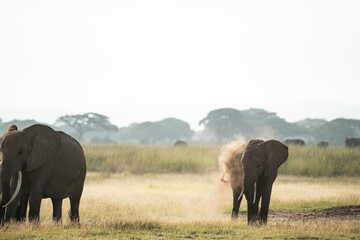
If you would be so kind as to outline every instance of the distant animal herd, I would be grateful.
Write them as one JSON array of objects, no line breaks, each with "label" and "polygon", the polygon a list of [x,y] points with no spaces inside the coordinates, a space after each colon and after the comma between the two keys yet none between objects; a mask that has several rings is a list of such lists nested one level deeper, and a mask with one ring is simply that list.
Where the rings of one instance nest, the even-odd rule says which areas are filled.
[{"label": "distant animal herd", "polygon": [[[74,138],[61,131],[56,131],[46,125],[36,124],[19,131],[15,125],[10,126],[7,132],[3,135],[0,149],[2,156],[0,167],[0,221],[1,225],[12,219],[22,221],[26,219],[27,209],[29,205],[29,220],[38,222],[41,202],[42,198],[51,198],[53,206],[53,219],[56,223],[62,220],[62,201],[66,198],[70,198],[70,218],[72,222],[79,223],[79,206],[86,174],[86,161],[82,147]],[[267,220],[272,185],[276,178],[278,169],[288,159],[288,145],[294,145],[305,146],[305,141],[301,139],[287,139],[282,142],[274,140],[265,141],[258,139],[252,139],[244,144],[234,142],[224,146],[218,159],[223,171],[222,181],[229,181],[233,190],[233,206],[232,217],[237,219],[241,200],[245,195],[248,207],[248,223],[258,222],[266,224]],[[346,138],[345,143],[347,147],[360,147],[360,138]],[[178,139],[173,145],[177,147],[187,147],[187,142]],[[329,146],[328,142],[322,141],[316,145],[320,148],[325,148]],[[261,199],[261,207],[259,213],[259,203]]]},{"label": "distant animal herd", "polygon": [[[345,141],[345,146],[350,148],[359,147],[360,147],[360,138],[355,138],[351,137],[353,138],[346,138]],[[283,141],[284,144],[289,145],[294,145],[305,146],[305,141],[301,139],[287,139]],[[325,141],[321,141],[317,143],[316,146],[320,148],[325,148],[329,146],[329,143]]]}]

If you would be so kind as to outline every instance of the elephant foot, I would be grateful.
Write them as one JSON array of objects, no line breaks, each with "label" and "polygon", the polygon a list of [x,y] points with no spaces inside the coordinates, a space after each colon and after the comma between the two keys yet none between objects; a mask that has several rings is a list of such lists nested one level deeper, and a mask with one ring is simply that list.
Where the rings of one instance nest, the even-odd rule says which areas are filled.
[{"label": "elephant foot", "polygon": [[237,220],[239,218],[238,213],[232,213],[231,217],[233,221],[234,220]]},{"label": "elephant foot", "polygon": [[61,225],[62,223],[62,218],[58,219],[60,218],[53,218],[53,223],[57,225]]}]

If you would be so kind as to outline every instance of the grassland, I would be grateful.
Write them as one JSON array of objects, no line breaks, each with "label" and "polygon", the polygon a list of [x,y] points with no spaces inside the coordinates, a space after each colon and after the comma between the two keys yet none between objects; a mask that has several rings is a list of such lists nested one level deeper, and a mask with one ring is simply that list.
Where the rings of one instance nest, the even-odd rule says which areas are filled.
[{"label": "grassland", "polygon": [[[360,238],[360,220],[347,221],[332,219],[321,219],[309,221],[292,221],[285,218],[270,216],[268,226],[248,226],[245,219],[246,201],[241,204],[241,219],[231,222],[230,215],[232,204],[230,187],[219,181],[217,173],[199,174],[152,174],[136,175],[89,173],[87,178],[80,208],[81,222],[81,227],[74,226],[69,223],[67,212],[69,208],[68,200],[64,200],[63,209],[64,220],[62,225],[53,225],[52,220],[52,205],[49,199],[43,200],[41,211],[41,224],[37,225],[27,223],[6,225],[0,232],[1,239],[113,239],[183,239],[187,238],[202,239],[282,239],[286,238],[303,239],[352,239]],[[283,176],[279,176],[274,185],[272,201],[270,207],[272,211],[279,209],[315,209],[354,204],[360,204],[360,178],[318,178]]]},{"label": "grassland", "polygon": [[[113,173],[129,173],[134,174],[157,173],[206,173],[210,171],[216,171],[218,168],[218,162],[217,158],[221,150],[221,146],[190,146],[184,147],[162,146],[131,146],[103,145],[85,145],[84,148],[88,164],[88,171],[95,171]],[[303,147],[289,146],[289,157],[279,170],[280,174],[300,176],[324,177],[345,176],[360,176],[360,148],[331,147],[327,148],[320,148],[309,146]]]},{"label": "grassland", "polygon": [[232,205],[232,194],[229,186],[219,181],[217,159],[221,146],[191,146],[185,147],[159,146],[114,146],[86,145],[84,147],[88,163],[88,173],[80,208],[81,227],[71,224],[68,219],[69,201],[64,199],[63,208],[63,224],[52,224],[52,205],[50,199],[43,199],[41,209],[40,224],[23,223],[19,224],[12,223],[0,228],[0,239],[360,239],[360,216],[353,218],[313,218],[309,220],[300,218],[290,219],[284,212],[291,215],[294,211],[308,211],[348,205],[360,205],[360,150],[334,147],[323,149],[312,147],[290,147],[290,158],[280,169],[280,173],[274,185],[270,208],[269,221],[266,226],[248,226],[246,220],[246,201],[242,201],[240,219],[232,222],[230,216]]}]

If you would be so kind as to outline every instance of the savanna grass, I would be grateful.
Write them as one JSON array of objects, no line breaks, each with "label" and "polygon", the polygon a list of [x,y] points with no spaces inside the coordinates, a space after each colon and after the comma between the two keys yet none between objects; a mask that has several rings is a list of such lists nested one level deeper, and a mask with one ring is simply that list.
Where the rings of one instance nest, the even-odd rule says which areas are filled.
[{"label": "savanna grass", "polygon": [[304,147],[291,145],[289,147],[289,157],[286,163],[279,169],[279,173],[288,175],[305,176],[320,177],[324,176],[328,177],[343,176],[360,176],[360,148],[332,147],[324,148],[320,148],[312,146],[308,146]]},{"label": "savanna grass", "polygon": [[270,223],[266,226],[249,226],[244,223],[235,222],[219,223],[171,224],[152,222],[118,222],[117,224],[100,227],[90,227],[84,226],[80,228],[69,226],[61,227],[63,226],[49,225],[40,227],[32,227],[28,225],[16,226],[10,226],[7,231],[3,232],[1,239],[152,239],[160,240],[163,239],[310,239],[360,239],[360,232],[358,226],[359,222],[321,221],[316,221],[307,223],[296,222],[280,223]]},{"label": "savanna grass", "polygon": [[176,147],[172,146],[157,146],[135,145],[128,146],[120,145],[85,145],[84,149],[87,161],[87,166],[89,171],[97,171],[115,173],[129,173],[134,174],[157,173],[202,173],[206,171],[216,169],[217,165],[217,156],[219,152],[219,146],[180,146]]},{"label": "savanna grass", "polygon": [[[64,200],[63,207],[63,224],[52,224],[52,205],[49,198],[42,201],[40,221],[38,225],[27,222],[19,224],[7,224],[0,229],[0,239],[360,239],[359,220],[344,221],[340,219],[318,219],[310,221],[297,221],[275,217],[270,218],[267,226],[248,226],[246,220],[246,201],[242,201],[240,217],[237,221],[231,221],[232,196],[230,187],[226,183],[220,182],[216,173],[208,174],[150,174],[134,175],[112,174],[106,178],[100,173],[89,172],[80,205],[80,215],[81,227],[70,224],[67,214],[69,207],[69,200]],[[271,211],[278,209],[303,209],[310,205],[314,208],[323,208],[324,204],[329,207],[353,204],[360,204],[359,178],[318,178],[283,176],[279,176],[273,187],[273,194],[270,206]]]},{"label": "savanna grass", "polygon": [[[218,170],[218,156],[221,150],[221,146],[187,146],[177,147],[171,146],[117,145],[84,145],[87,162],[88,170],[109,173],[128,173],[135,174],[158,173],[204,173]],[[347,176],[360,176],[360,148],[331,147],[325,148],[319,148],[311,146],[300,147],[298,146],[289,146],[289,158],[279,169],[280,174],[301,176],[324,177]]]}]

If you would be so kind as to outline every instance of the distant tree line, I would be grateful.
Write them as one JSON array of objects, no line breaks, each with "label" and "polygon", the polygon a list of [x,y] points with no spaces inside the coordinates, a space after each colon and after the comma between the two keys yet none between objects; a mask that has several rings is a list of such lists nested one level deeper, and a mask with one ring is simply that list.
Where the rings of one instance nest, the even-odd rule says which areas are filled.
[{"label": "distant tree line", "polygon": [[[90,113],[71,115],[65,115],[58,118],[52,127],[66,132],[82,142],[100,143],[109,144],[113,143],[128,144],[140,144],[169,145],[174,143],[178,140],[196,144],[222,144],[235,139],[247,140],[251,138],[274,139],[282,140],[294,138],[304,140],[307,144],[314,145],[321,141],[327,142],[331,145],[345,145],[345,139],[348,137],[360,137],[360,120],[339,118],[331,121],[327,121],[322,119],[306,119],[298,122],[292,123],[287,122],[283,119],[278,117],[276,113],[268,112],[262,109],[257,109],[239,110],[231,108],[223,108],[211,111],[204,118],[199,121],[199,125],[204,126],[204,130],[196,132],[191,129],[188,123],[178,119],[172,118],[167,118],[159,121],[151,122],[134,123],[129,126],[120,128],[110,122],[110,120],[107,116],[96,113]],[[35,120],[13,120],[9,122],[3,122],[0,118],[0,134],[2,135],[10,125],[15,124],[21,129],[37,123]]]}]

